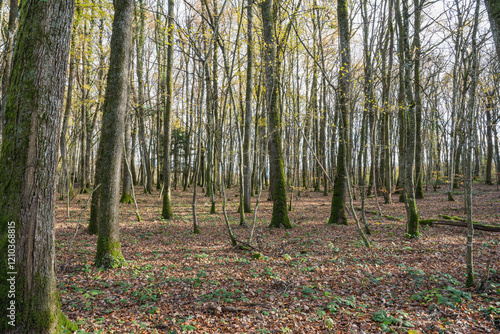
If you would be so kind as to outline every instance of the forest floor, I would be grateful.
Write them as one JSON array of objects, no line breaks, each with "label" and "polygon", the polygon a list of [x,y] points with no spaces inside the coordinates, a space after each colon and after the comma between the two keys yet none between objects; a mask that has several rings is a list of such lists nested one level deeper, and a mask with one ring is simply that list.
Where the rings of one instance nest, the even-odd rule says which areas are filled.
[{"label": "forest floor", "polygon": [[[273,204],[265,200],[264,194],[257,215],[254,249],[246,250],[231,247],[222,212],[221,198],[217,198],[217,214],[209,214],[211,200],[201,193],[197,200],[197,214],[201,234],[192,234],[192,192],[172,191],[174,219],[165,222],[160,218],[161,204],[159,193],[144,195],[141,187],[136,187],[139,210],[143,221],[137,222],[133,205],[122,205],[120,216],[122,251],[127,263],[122,269],[102,270],[93,266],[97,238],[85,232],[89,214],[88,207],[79,225],[76,221],[87,203],[88,194],[80,194],[70,201],[68,220],[66,202],[57,201],[56,245],[57,257],[57,282],[64,314],[79,325],[81,333],[358,333],[499,333],[500,326],[500,233],[476,231],[474,239],[474,260],[477,283],[485,277],[487,263],[490,258],[490,285],[486,292],[480,293],[473,288],[464,289],[466,228],[449,226],[421,227],[421,239],[405,239],[405,207],[394,194],[394,204],[383,204],[383,199],[379,198],[383,214],[392,219],[368,212],[367,216],[372,232],[370,250],[361,242],[352,216],[349,226],[334,226],[326,224],[330,211],[331,194],[304,192],[300,198],[293,197],[293,210],[289,212],[293,226],[292,230],[268,229]],[[440,214],[464,216],[463,194],[458,190],[454,202],[448,202],[444,186],[436,192],[426,191],[425,198],[417,202],[421,218],[435,218]],[[474,219],[485,224],[500,225],[500,193],[495,186],[474,185]],[[239,227],[237,188],[227,191],[230,223],[239,240],[247,241],[250,229]],[[367,200],[367,210],[377,211],[375,198]],[[251,224],[252,214],[247,214],[247,222]],[[79,229],[69,249],[78,224]],[[355,205],[360,206],[359,197]]]}]

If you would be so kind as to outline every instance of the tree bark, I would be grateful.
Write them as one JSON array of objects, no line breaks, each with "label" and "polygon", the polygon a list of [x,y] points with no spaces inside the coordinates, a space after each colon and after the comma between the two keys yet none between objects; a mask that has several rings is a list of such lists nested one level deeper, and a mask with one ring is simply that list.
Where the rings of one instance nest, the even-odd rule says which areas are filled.
[{"label": "tree bark", "polygon": [[485,185],[493,185],[492,174],[493,152],[493,125],[492,112],[495,107],[494,96],[496,91],[492,90],[486,93],[486,103],[485,107],[486,117],[486,128],[487,150],[487,157],[486,166]]},{"label": "tree bark", "polygon": [[[78,329],[60,313],[60,302],[56,287],[55,258],[55,204],[57,171],[60,135],[74,5],[74,0],[57,0],[37,1],[21,1],[19,29],[12,64],[12,71],[5,108],[5,126],[0,158],[0,250],[3,255],[0,264],[0,305],[4,305],[0,313],[0,331],[12,333],[51,333],[61,331],[61,324],[71,331]],[[11,306],[15,302],[15,319],[12,323],[7,316],[7,306]],[[12,300],[7,294],[14,280],[16,297]]]},{"label": "tree bark", "polygon": [[338,0],[337,13],[338,17],[341,59],[339,78],[339,109],[340,113],[339,118],[339,145],[337,159],[337,171],[334,182],[334,191],[332,199],[331,212],[329,220],[329,224],[340,224],[347,225],[348,223],[345,211],[346,181],[347,172],[348,168],[345,162],[349,161],[348,157],[349,147],[349,114],[351,77],[350,34],[349,20],[347,0]]},{"label": "tree bark", "polygon": [[271,191],[273,202],[273,211],[270,227],[280,228],[282,226],[287,229],[291,228],[287,208],[286,180],[284,172],[282,146],[281,127],[281,121],[279,109],[278,93],[279,89],[279,73],[278,56],[276,46],[274,2],[273,0],[264,0],[261,4],[263,28],[265,46],[264,55],[266,79],[266,96],[268,119],[268,129],[270,138],[269,144],[270,175],[273,180],[271,184]]},{"label": "tree bark", "polygon": [[247,0],[247,64],[246,81],[245,104],[245,125],[243,149],[244,153],[243,160],[244,168],[243,172],[244,174],[244,212],[251,213],[251,172],[252,170],[250,165],[251,161],[251,136],[252,114],[253,75],[253,0]]},{"label": "tree bark", "polygon": [[174,32],[175,27],[174,22],[174,0],[168,0],[168,19],[167,24],[168,28],[167,47],[167,58],[166,81],[166,99],[164,115],[164,145],[163,149],[164,155],[163,184],[163,193],[162,218],[167,219],[171,219],[173,216],[170,199],[171,185],[170,175],[171,173],[171,123],[173,84],[173,78],[172,74],[173,68],[173,54]]},{"label": "tree bark", "polygon": [[136,16],[138,20],[137,24],[136,41],[136,58],[137,56],[136,73],[138,82],[137,93],[138,105],[137,112],[139,127],[139,139],[141,147],[142,159],[145,171],[144,193],[152,193],[153,187],[153,181],[150,158],[150,152],[146,140],[145,110],[144,109],[144,85],[143,78],[144,46],[145,40],[144,36],[145,22],[145,9],[143,0],[139,0],[137,4],[138,8],[136,10]]},{"label": "tree bark", "polygon": [[121,266],[124,261],[119,236],[119,216],[120,174],[122,158],[124,125],[124,121],[127,104],[131,39],[131,26],[134,0],[115,0],[115,11],[112,28],[110,59],[106,91],[103,109],[103,118],[100,153],[102,160],[102,166],[106,166],[100,172],[100,194],[99,217],[99,232],[95,262],[96,266],[110,268]]},{"label": "tree bark", "polygon": [[468,227],[466,247],[466,287],[470,287],[474,285],[473,245],[473,240],[474,232],[472,198],[473,173],[472,164],[473,166],[472,150],[475,146],[475,129],[474,125],[476,101],[476,91],[478,75],[478,56],[477,37],[479,21],[480,1],[476,0],[476,4],[471,46],[472,59],[471,78],[469,99],[467,107],[468,111],[467,128],[467,143],[465,171],[466,175],[466,183],[464,196],[466,217]]},{"label": "tree bark", "polygon": [[19,0],[10,0],[10,7],[8,24],[7,29],[7,40],[5,45],[4,56],[2,67],[3,72],[2,75],[2,99],[1,103],[0,128],[0,134],[4,133],[3,132],[3,128],[5,121],[5,111],[7,100],[7,96],[9,85],[12,67],[12,59],[14,51],[14,45],[17,26],[18,6]]},{"label": "tree bark", "polygon": [[496,0],[484,0],[485,5],[488,13],[490,24],[491,29],[496,48],[497,57],[500,58],[500,3]]}]

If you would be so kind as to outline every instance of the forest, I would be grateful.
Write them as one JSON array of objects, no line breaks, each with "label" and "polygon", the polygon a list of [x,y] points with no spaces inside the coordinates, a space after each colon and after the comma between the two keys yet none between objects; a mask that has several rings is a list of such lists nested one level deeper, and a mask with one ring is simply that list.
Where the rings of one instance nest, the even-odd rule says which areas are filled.
[{"label": "forest", "polygon": [[0,333],[496,333],[500,331],[500,157],[498,129],[500,121],[500,2],[496,0],[81,0],[0,0]]}]

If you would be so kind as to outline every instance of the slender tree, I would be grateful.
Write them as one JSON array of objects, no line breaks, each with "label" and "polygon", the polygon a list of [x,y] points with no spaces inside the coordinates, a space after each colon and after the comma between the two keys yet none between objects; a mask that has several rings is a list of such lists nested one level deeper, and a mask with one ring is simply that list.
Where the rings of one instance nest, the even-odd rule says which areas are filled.
[{"label": "slender tree", "polygon": [[465,285],[469,287],[474,285],[473,247],[473,237],[474,233],[472,201],[473,170],[472,165],[473,163],[472,152],[475,140],[475,127],[474,125],[476,101],[476,92],[478,77],[478,54],[477,37],[479,21],[480,1],[476,0],[476,7],[475,11],[471,45],[472,59],[471,73],[470,92],[467,107],[468,118],[467,119],[467,145],[465,164],[466,181],[465,192],[465,202],[466,216],[468,228],[466,247],[466,280]]},{"label": "slender tree", "polygon": [[243,148],[244,152],[243,160],[244,168],[244,212],[251,212],[250,202],[251,194],[251,173],[252,169],[250,168],[251,142],[252,103],[253,87],[253,0],[247,0],[247,58],[246,81],[245,104],[245,127]]},{"label": "slender tree", "polygon": [[170,179],[171,159],[171,120],[173,92],[173,78],[172,74],[173,68],[173,58],[174,28],[175,30],[174,21],[174,0],[168,0],[168,19],[167,24],[168,28],[167,35],[168,33],[167,42],[167,58],[166,81],[166,99],[164,117],[164,145],[163,149],[164,155],[163,186],[163,198],[162,217],[165,219],[169,219],[173,217],[170,200],[170,193],[171,183]]}]

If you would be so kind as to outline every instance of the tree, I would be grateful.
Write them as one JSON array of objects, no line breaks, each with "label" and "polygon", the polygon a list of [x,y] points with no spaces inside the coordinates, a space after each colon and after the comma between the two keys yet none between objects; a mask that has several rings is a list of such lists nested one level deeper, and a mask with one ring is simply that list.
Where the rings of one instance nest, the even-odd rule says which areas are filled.
[{"label": "tree", "polygon": [[415,164],[416,182],[415,197],[418,199],[423,199],[424,197],[422,181],[423,183],[423,166],[422,159],[423,155],[422,146],[422,131],[421,127],[422,121],[422,113],[421,82],[421,77],[420,73],[421,69],[421,54],[422,56],[420,35],[421,25],[421,18],[422,8],[426,0],[416,0],[414,3],[414,28],[415,28],[413,41],[414,57],[414,84],[415,106],[415,142],[416,140],[415,149]]},{"label": "tree", "polygon": [[4,57],[2,67],[2,98],[0,108],[1,108],[0,125],[0,132],[3,132],[3,128],[5,121],[5,110],[7,99],[7,93],[8,89],[12,65],[12,59],[14,47],[15,37],[17,26],[18,6],[19,0],[10,0],[10,7],[8,24],[7,31],[7,39],[4,52]]},{"label": "tree", "polygon": [[152,193],[153,185],[152,174],[149,151],[146,139],[145,110],[144,106],[145,104],[144,91],[145,87],[144,80],[144,55],[145,33],[145,9],[143,0],[139,0],[136,4],[136,15],[137,23],[135,40],[136,38],[136,72],[138,84],[137,91],[137,115],[139,126],[139,138],[143,165],[145,170],[145,174],[144,193]]},{"label": "tree", "polygon": [[98,153],[101,165],[107,167],[101,168],[98,182],[101,186],[98,190],[100,194],[100,198],[98,219],[99,231],[95,261],[96,266],[108,268],[121,266],[124,260],[121,250],[119,235],[119,227],[118,214],[120,194],[120,179],[123,145],[124,141],[125,113],[127,109],[127,102],[131,40],[131,26],[134,0],[115,0],[114,6],[115,12],[112,28],[110,62],[103,111],[103,122]]},{"label": "tree", "polygon": [[171,159],[171,121],[173,92],[173,78],[172,74],[173,68],[173,62],[174,24],[174,0],[168,0],[168,19],[167,23],[168,27],[167,56],[166,83],[166,99],[164,115],[164,159],[163,182],[163,200],[162,217],[165,219],[169,219],[173,217],[170,200],[170,193],[171,183],[170,179]]},{"label": "tree", "polygon": [[478,52],[477,39],[479,20],[479,0],[476,0],[476,7],[475,11],[471,45],[472,59],[470,91],[467,107],[468,111],[467,126],[467,139],[466,146],[467,146],[465,163],[466,183],[464,197],[467,223],[468,227],[466,247],[466,287],[470,287],[474,285],[473,247],[473,241],[474,231],[472,207],[472,198],[473,170],[472,165],[473,161],[472,154],[472,149],[475,145],[474,125],[476,101],[476,94],[478,71]]},{"label": "tree", "polygon": [[497,57],[500,58],[500,3],[496,0],[484,0],[485,5],[488,12],[489,19],[492,33],[496,48]]},{"label": "tree", "polygon": [[349,147],[349,99],[351,80],[350,34],[348,8],[346,0],[339,0],[337,8],[341,59],[339,77],[339,86],[338,90],[340,127],[339,134],[339,144],[337,160],[337,171],[334,182],[334,191],[332,199],[331,212],[328,223],[333,224],[348,224],[345,210],[346,182],[347,166]]},{"label": "tree", "polygon": [[279,81],[279,55],[276,49],[275,18],[274,0],[264,0],[261,4],[264,44],[264,49],[266,100],[266,104],[268,116],[268,129],[270,138],[269,143],[269,152],[271,183],[271,193],[273,201],[273,210],[271,223],[271,227],[279,228],[283,225],[287,229],[291,228],[287,210],[286,185],[283,162],[281,127],[281,119],[279,109],[278,92],[280,88]]},{"label": "tree", "polygon": [[[0,264],[0,303],[2,307],[0,328],[2,332],[17,333],[47,333],[58,332],[64,327],[74,332],[76,326],[71,324],[60,311],[59,297],[56,289],[54,224],[55,220],[54,207],[61,121],[74,6],[74,0],[52,0],[42,1],[21,1],[21,14],[5,110],[5,125],[0,156],[0,248],[3,255]],[[15,279],[16,299],[11,299],[8,294],[10,287],[9,279]],[[7,307],[15,303],[15,320],[7,318]],[[4,256],[15,248],[15,260]]]},{"label": "tree", "polygon": [[415,198],[414,175],[415,171],[416,119],[414,95],[412,81],[412,71],[413,63],[410,51],[409,36],[409,11],[408,0],[402,0],[402,14],[398,3],[396,9],[400,35],[402,55],[404,62],[401,66],[401,71],[404,71],[403,77],[404,97],[405,101],[403,109],[405,145],[404,148],[404,174],[400,176],[404,179],[403,188],[405,205],[407,213],[407,235],[413,238],[419,236],[419,217]]},{"label": "tree", "polygon": [[245,105],[245,119],[244,124],[245,128],[243,148],[244,152],[243,160],[244,168],[244,212],[251,212],[250,204],[251,190],[251,170],[250,166],[251,142],[251,132],[252,110],[253,77],[253,0],[247,0],[247,19],[248,23],[247,30],[247,59]]}]

